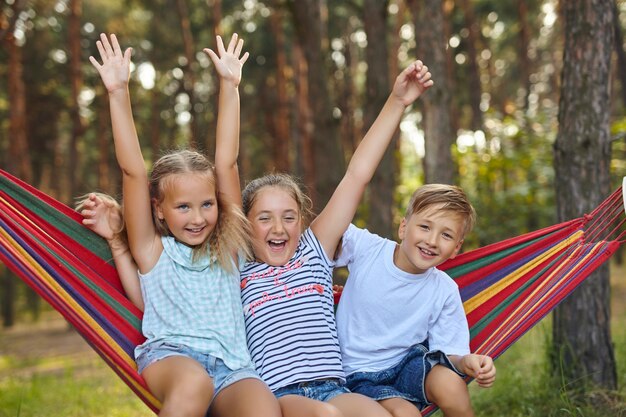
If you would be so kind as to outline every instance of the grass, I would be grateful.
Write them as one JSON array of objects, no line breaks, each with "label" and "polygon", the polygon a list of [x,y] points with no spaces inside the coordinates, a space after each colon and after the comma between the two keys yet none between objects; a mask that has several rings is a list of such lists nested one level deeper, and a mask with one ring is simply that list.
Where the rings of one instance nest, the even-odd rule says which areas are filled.
[{"label": "grass", "polygon": [[[574,402],[566,392],[562,384],[548,374],[547,351],[551,333],[550,320],[544,320],[519,340],[497,360],[498,379],[491,389],[482,389],[470,383],[471,396],[477,416],[486,417],[608,417],[626,417],[626,264],[620,267],[612,266],[612,333],[614,342],[619,388],[618,392],[591,392]],[[70,355],[39,356],[22,359],[2,353],[2,333],[0,330],[0,417],[71,417],[78,416],[105,417],[146,417],[154,415],[93,351],[74,352]],[[434,416],[441,417],[439,410]]]},{"label": "grass", "polygon": [[[7,378],[0,380],[0,417],[37,417],[41,416],[52,417],[104,416],[119,417],[155,416],[104,363],[100,358],[96,357],[82,363],[81,368],[75,368],[71,362],[65,363],[62,370],[53,372],[48,371]],[[45,368],[46,361],[44,360],[39,364]],[[55,368],[60,364],[54,363]]]}]

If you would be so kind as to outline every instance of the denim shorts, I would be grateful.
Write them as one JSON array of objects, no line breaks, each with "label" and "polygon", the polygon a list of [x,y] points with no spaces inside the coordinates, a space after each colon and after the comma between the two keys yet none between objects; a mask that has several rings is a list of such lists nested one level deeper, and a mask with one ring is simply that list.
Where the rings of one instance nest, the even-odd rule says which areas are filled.
[{"label": "denim shorts", "polygon": [[351,393],[339,379],[323,379],[321,380],[316,380],[291,384],[274,391],[274,395],[278,398],[288,395],[297,395],[316,400],[326,402],[341,394]]},{"label": "denim shorts", "polygon": [[236,370],[230,369],[221,359],[210,354],[201,353],[183,345],[165,342],[157,342],[148,345],[136,359],[139,373],[143,372],[148,366],[158,361],[171,356],[182,356],[190,358],[201,364],[213,380],[214,390],[213,399],[223,389],[241,380],[249,378],[261,379],[252,364]]},{"label": "denim shorts", "polygon": [[419,410],[430,404],[425,392],[425,382],[426,376],[433,366],[440,364],[445,366],[461,376],[465,376],[457,371],[443,351],[429,351],[426,342],[412,347],[398,364],[386,370],[375,372],[356,372],[347,376],[347,386],[350,391],[365,395],[377,401],[392,398],[402,398],[413,403]]}]

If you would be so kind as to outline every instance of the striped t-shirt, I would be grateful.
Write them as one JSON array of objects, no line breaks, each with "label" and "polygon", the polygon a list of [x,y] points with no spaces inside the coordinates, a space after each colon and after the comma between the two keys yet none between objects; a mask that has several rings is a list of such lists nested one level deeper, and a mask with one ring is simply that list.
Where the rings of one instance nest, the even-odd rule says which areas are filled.
[{"label": "striped t-shirt", "polygon": [[286,265],[278,267],[256,262],[247,263],[241,271],[241,291],[248,346],[257,370],[272,391],[294,383],[330,378],[344,379],[335,321],[332,288],[332,276],[333,262],[328,259],[320,243],[308,228],[303,234],[293,257]]}]

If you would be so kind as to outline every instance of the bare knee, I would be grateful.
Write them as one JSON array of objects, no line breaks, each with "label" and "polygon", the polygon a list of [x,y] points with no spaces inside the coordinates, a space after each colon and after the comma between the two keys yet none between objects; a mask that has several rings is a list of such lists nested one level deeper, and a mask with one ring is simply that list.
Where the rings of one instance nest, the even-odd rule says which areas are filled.
[{"label": "bare knee", "polygon": [[206,399],[195,398],[191,398],[187,395],[177,396],[175,394],[169,396],[163,404],[158,417],[167,417],[171,416],[184,417],[204,417],[208,411],[209,403]]},{"label": "bare knee", "polygon": [[315,406],[314,412],[312,417],[344,417],[341,411],[337,407],[332,404],[325,402],[321,402]]},{"label": "bare knee", "polygon": [[474,415],[470,400],[469,393],[465,381],[453,371],[441,365],[436,365],[429,373],[426,378],[425,386],[428,399],[439,407],[446,417],[473,417]]},{"label": "bare knee", "polygon": [[391,399],[380,400],[379,403],[394,417],[422,417],[422,415],[416,406],[410,402],[401,398],[389,398]]}]

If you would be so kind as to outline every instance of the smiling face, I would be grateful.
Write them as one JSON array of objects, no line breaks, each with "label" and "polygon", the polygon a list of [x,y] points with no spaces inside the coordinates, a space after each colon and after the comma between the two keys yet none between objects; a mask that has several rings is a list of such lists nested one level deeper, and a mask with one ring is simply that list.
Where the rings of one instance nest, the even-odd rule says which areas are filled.
[{"label": "smiling face", "polygon": [[460,249],[463,242],[465,226],[465,218],[454,212],[442,209],[443,204],[431,206],[402,220],[399,229],[399,235],[401,242],[394,252],[394,264],[403,271],[414,274],[421,274],[431,267],[439,265],[448,259],[454,258]]},{"label": "smiling face", "polygon": [[173,174],[164,187],[163,201],[156,204],[156,213],[159,220],[164,220],[170,232],[177,240],[191,247],[195,247],[201,245],[209,238],[215,227],[218,219],[218,207],[215,189],[211,181],[207,180],[207,176],[202,174]]},{"label": "smiling face", "polygon": [[248,219],[251,224],[253,234],[252,238],[254,255],[257,260],[272,266],[283,266],[294,256],[302,231],[302,217],[297,202],[287,191],[276,186],[266,186],[259,190],[247,214]]}]

